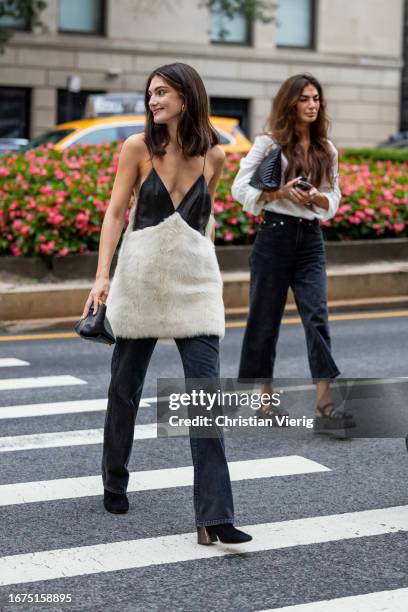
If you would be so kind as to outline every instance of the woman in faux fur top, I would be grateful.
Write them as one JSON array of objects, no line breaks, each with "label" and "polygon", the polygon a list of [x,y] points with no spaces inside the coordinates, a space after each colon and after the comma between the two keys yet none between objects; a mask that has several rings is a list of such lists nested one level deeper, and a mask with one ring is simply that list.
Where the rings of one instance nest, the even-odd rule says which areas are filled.
[{"label": "woman in faux fur top", "polygon": [[[214,222],[211,214],[216,187],[223,168],[224,154],[209,120],[208,98],[201,78],[193,68],[183,63],[173,63],[154,70],[148,78],[145,91],[146,121],[145,132],[131,136],[123,144],[110,201],[102,227],[96,280],[84,308],[84,317],[92,303],[96,313],[99,298],[107,297],[107,315],[116,337],[112,360],[107,412],[105,421],[102,469],[105,508],[112,513],[127,513],[129,506],[126,492],[129,478],[128,465],[133,442],[135,421],[148,365],[158,338],[175,338],[186,378],[218,380],[219,374],[219,341],[225,329],[221,277],[214,249]],[[199,544],[209,544],[219,539],[224,542],[235,543],[251,540],[251,536],[235,528],[233,500],[222,430],[215,423],[204,431],[189,432],[194,469],[194,508]],[[111,285],[109,279],[111,261],[123,227],[127,204],[134,189],[137,196],[119,252],[116,270]],[[201,412],[208,415],[205,407],[200,407]]]},{"label": "woman in faux fur top", "polygon": [[[311,74],[300,74],[287,79],[282,85],[275,98],[265,134],[257,137],[251,150],[241,161],[240,168],[232,187],[232,195],[243,204],[244,210],[259,215],[264,210],[264,220],[257,234],[250,258],[251,279],[250,310],[243,342],[239,372],[239,379],[263,379],[262,392],[272,395],[272,381],[278,335],[289,287],[292,288],[305,331],[310,369],[313,379],[317,379],[316,429],[321,426],[338,428],[351,424],[350,419],[335,409],[330,398],[329,380],[337,376],[339,371],[332,356],[328,322],[325,258],[324,244],[319,222],[335,216],[341,196],[338,177],[338,152],[327,136],[328,128],[325,101],[321,84]],[[280,146],[282,166],[281,187],[276,191],[263,191],[248,185],[256,168],[271,149]],[[267,405],[261,407],[257,416],[274,418],[284,412]],[[302,177],[305,190],[296,186]]]}]

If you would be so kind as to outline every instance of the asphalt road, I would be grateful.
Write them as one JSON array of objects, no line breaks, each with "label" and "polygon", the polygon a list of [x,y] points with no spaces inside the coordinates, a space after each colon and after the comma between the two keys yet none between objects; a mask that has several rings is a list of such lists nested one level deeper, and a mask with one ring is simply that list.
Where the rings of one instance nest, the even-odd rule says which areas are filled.
[{"label": "asphalt road", "polygon": [[[195,544],[191,486],[185,484],[182,468],[191,465],[190,447],[187,438],[163,439],[147,436],[135,439],[129,470],[138,474],[129,497],[131,508],[126,516],[113,516],[102,509],[100,476],[101,438],[112,348],[85,342],[75,337],[44,339],[37,331],[26,340],[0,336],[0,610],[186,610],[259,610],[289,608],[292,612],[322,610],[408,610],[407,536],[408,526],[408,458],[403,437],[340,440],[325,436],[310,435],[290,437],[284,435],[226,436],[226,449],[232,472],[236,522],[255,536],[249,545],[199,547]],[[389,312],[341,316],[331,322],[334,355],[344,378],[388,378],[407,377],[408,315]],[[309,375],[302,326],[289,321],[280,332],[276,377],[306,381]],[[158,343],[148,371],[143,398],[155,398],[157,377],[182,377],[181,363],[174,342]],[[235,377],[244,326],[229,327],[221,349],[222,376]],[[72,603],[9,603],[17,593],[72,595]],[[137,428],[155,422],[155,400],[150,399],[138,409]],[[400,397],[407,397],[404,385],[395,384]],[[307,607],[303,604],[331,600],[317,607]],[[153,471],[142,485],[143,472]],[[28,363],[19,365],[5,359],[16,359]]]}]

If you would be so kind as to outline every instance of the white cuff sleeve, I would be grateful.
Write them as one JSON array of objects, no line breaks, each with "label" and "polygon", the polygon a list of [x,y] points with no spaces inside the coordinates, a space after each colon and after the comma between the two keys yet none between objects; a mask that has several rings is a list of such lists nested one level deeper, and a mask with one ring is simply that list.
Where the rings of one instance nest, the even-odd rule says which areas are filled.
[{"label": "white cuff sleeve", "polygon": [[327,210],[313,204],[313,210],[319,220],[324,221],[328,220],[335,216],[340,203],[341,197],[342,196],[339,184],[339,176],[338,153],[336,149],[334,149],[333,158],[333,175],[334,179],[332,188],[325,189],[324,187],[320,189],[321,193],[326,196],[329,202],[329,206]]},{"label": "white cuff sleeve", "polygon": [[240,167],[231,188],[231,192],[234,198],[243,205],[243,210],[254,215],[259,215],[265,203],[263,200],[259,201],[262,191],[251,186],[249,183],[257,167],[263,159],[268,148],[271,144],[271,139],[266,135],[256,137],[253,145],[246,157],[242,158],[240,162]]}]

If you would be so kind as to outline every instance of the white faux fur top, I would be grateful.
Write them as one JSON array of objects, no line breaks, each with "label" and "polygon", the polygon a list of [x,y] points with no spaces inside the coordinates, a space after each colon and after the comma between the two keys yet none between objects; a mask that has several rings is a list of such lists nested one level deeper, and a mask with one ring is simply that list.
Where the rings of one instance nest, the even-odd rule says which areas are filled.
[{"label": "white faux fur top", "polygon": [[213,242],[210,237],[214,221],[211,216],[204,235],[191,227],[176,210],[157,225],[133,231],[134,207],[129,215],[129,222],[118,255],[117,265],[106,302],[108,319],[116,336],[126,338],[140,338],[144,337],[165,338],[190,337],[200,335],[216,335],[222,338],[225,333],[225,322],[223,298],[223,285]]}]

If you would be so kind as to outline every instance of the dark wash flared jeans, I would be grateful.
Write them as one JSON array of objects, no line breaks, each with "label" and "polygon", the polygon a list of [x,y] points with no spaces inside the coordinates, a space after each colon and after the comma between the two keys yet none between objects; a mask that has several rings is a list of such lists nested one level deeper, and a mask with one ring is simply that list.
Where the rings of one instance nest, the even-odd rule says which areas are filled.
[{"label": "dark wash flared jeans", "polygon": [[313,379],[335,378],[340,373],[332,356],[328,322],[326,260],[322,231],[317,220],[312,221],[288,215],[265,211],[264,220],[257,234],[250,256],[250,310],[242,347],[239,371],[239,379],[263,379],[272,380],[276,353],[276,345],[289,287],[293,290],[296,303],[305,331],[310,371]]},{"label": "dark wash flared jeans", "polygon": [[[108,395],[108,404],[105,420],[102,465],[102,477],[104,488],[114,493],[126,493],[129,479],[128,465],[133,444],[135,421],[149,362],[158,338],[127,339],[118,337],[113,351],[111,365],[111,378]],[[190,427],[190,442],[194,471],[194,505],[196,525],[203,526],[234,522],[233,498],[222,429],[215,425],[210,437],[194,436]],[[195,336],[197,337],[175,339],[182,361],[185,378],[193,379],[202,378],[217,380],[219,376],[219,337],[212,335]]]}]

